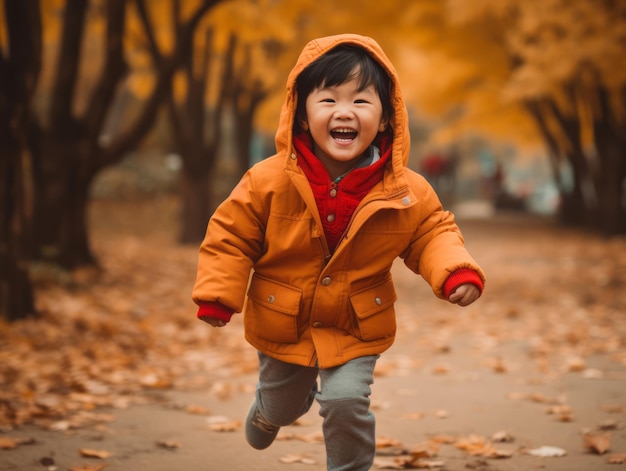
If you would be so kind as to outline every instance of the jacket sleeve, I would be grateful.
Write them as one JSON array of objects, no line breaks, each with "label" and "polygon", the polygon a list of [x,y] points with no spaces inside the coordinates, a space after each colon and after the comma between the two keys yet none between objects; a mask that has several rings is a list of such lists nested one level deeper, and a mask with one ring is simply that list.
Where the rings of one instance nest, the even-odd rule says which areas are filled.
[{"label": "jacket sleeve", "polygon": [[218,207],[208,223],[206,234],[199,251],[197,275],[192,294],[193,301],[199,305],[206,303],[219,303],[235,312],[242,311],[251,270],[256,259],[260,256],[264,242],[264,222],[262,205],[258,197],[254,194],[252,173],[248,171],[224,202]]},{"label": "jacket sleeve", "polygon": [[454,216],[451,212],[444,210],[434,190],[424,179],[418,195],[418,222],[412,243],[406,252],[402,256],[407,266],[413,271],[420,274],[430,285],[435,295],[442,299],[448,299],[443,287],[450,275],[459,270],[466,269],[476,272],[483,288],[485,281],[485,275],[481,268],[465,248],[463,235],[455,222]]}]

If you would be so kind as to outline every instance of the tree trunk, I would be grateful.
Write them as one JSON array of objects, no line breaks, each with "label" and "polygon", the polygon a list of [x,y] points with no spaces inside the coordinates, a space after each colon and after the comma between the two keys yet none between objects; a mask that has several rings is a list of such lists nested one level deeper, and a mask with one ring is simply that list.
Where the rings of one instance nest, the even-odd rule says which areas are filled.
[{"label": "tree trunk", "polygon": [[[577,161],[571,156],[571,152],[561,148],[562,147],[548,124],[546,115],[554,108],[547,104],[534,101],[526,104],[528,109],[536,124],[543,138],[550,157],[553,177],[561,199],[559,210],[559,217],[562,223],[567,225],[580,226],[584,225],[586,201],[583,192],[583,186],[580,176],[580,172],[573,164]],[[567,188],[561,177],[561,155],[564,155],[567,161],[571,165],[574,180],[572,188]]]},{"label": "tree trunk", "polygon": [[[224,91],[231,77],[232,65],[235,44],[233,36],[230,41],[225,64],[220,81],[222,91],[214,108],[207,113],[204,98],[209,77],[210,59],[213,51],[212,31],[208,30],[206,36],[200,62],[194,65],[192,54],[188,57],[185,66],[188,88],[186,99],[182,106],[177,106],[170,87],[168,101],[168,114],[178,150],[183,162],[181,189],[182,205],[180,219],[181,227],[179,241],[183,244],[198,244],[204,238],[207,223],[214,209],[211,187],[212,179],[222,135],[221,127],[225,101],[229,96]],[[152,51],[155,56],[160,55],[155,44]]]},{"label": "tree trunk", "polygon": [[208,220],[213,211],[210,187],[211,189],[210,172],[193,173],[183,169],[182,178],[181,197],[182,201],[181,216],[181,228],[180,239],[181,243],[195,244],[204,237],[206,231]]},{"label": "tree trunk", "polygon": [[622,154],[623,151],[607,136],[604,146],[602,164],[602,185],[598,195],[599,199],[599,204],[600,228],[605,235],[614,235],[626,232],[626,212],[623,205],[624,191],[624,178],[621,174],[620,169],[620,159],[624,158]]},{"label": "tree trunk", "polygon": [[623,129],[623,125],[619,119],[614,119],[610,102],[611,98],[609,92],[604,89],[599,89],[599,100],[601,111],[598,118],[594,120],[594,139],[598,154],[600,167],[598,191],[599,215],[599,222],[600,228],[605,235],[613,235],[626,232],[626,211],[624,199],[625,195],[626,175],[624,171],[624,162],[626,158],[624,154],[624,147],[626,143],[626,133]]},{"label": "tree trunk", "polygon": [[88,195],[94,172],[84,165],[85,157],[78,152],[76,141],[65,141],[65,146],[54,137],[44,137],[44,142],[49,142],[42,151],[43,168],[40,168],[36,179],[38,187],[35,218],[37,230],[35,234],[38,258],[58,264],[67,269],[72,269],[84,266],[97,266],[97,261],[89,243],[87,221],[87,211]]},{"label": "tree trunk", "polygon": [[0,238],[0,316],[10,321],[26,318],[35,314],[34,297],[28,270],[28,265],[31,259],[30,242],[32,227],[33,186],[32,181],[32,156],[28,149],[29,135],[29,106],[41,66],[41,24],[38,0],[27,0],[20,2],[5,0],[4,7],[8,44],[6,49],[0,51],[0,143]]},{"label": "tree trunk", "polygon": [[[568,202],[571,206],[564,208],[569,219],[565,221],[580,227],[592,227],[597,224],[598,216],[598,195],[599,187],[597,178],[592,172],[583,147],[581,132],[582,126],[579,117],[570,115],[561,111],[554,100],[548,100],[547,104],[552,115],[560,127],[561,134],[568,140],[564,152],[570,164],[572,170],[574,185],[571,198]],[[565,86],[565,91],[570,98],[572,103],[576,102],[574,85]]]},{"label": "tree trunk", "polygon": [[28,248],[32,221],[29,202],[32,198],[32,188],[28,188],[31,175],[28,169],[30,159],[26,149],[21,146],[18,139],[6,132],[8,128],[5,113],[0,113],[4,117],[0,122],[0,139],[4,144],[3,156],[0,160],[0,175],[1,181],[0,200],[2,214],[0,242],[0,316],[10,321],[25,318],[35,314],[34,297],[28,271],[28,263],[30,259]]},{"label": "tree trunk", "polygon": [[244,59],[242,69],[237,72],[233,78],[232,97],[235,125],[236,147],[238,167],[238,173],[240,177],[250,168],[250,150],[253,131],[253,123],[256,110],[268,94],[260,80],[256,80],[252,77],[251,68],[252,61],[250,48],[246,47],[244,51]]},{"label": "tree trunk", "polygon": [[106,146],[99,141],[107,113],[112,105],[115,92],[126,72],[122,39],[125,22],[126,0],[110,0],[105,3],[107,27],[105,64],[97,81],[84,115],[78,116],[71,112],[80,57],[78,44],[82,43],[86,0],[69,0],[66,6],[62,42],[53,92],[55,96],[62,96],[64,100],[52,99],[49,122],[53,124],[44,133],[37,170],[37,186],[40,192],[37,202],[36,232],[39,254],[42,258],[56,262],[66,268],[98,265],[90,246],[86,219],[89,188],[94,177],[101,169],[116,163],[146,135],[153,125],[174,73],[183,59],[189,54],[190,39],[197,24],[212,3],[206,0],[182,26],[183,43],[177,45],[172,54],[156,64],[157,83],[135,120]]}]

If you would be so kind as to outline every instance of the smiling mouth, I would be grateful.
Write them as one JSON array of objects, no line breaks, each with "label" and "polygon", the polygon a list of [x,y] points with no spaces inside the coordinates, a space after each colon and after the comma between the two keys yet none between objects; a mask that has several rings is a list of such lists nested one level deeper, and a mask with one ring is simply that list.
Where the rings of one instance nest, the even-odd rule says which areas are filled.
[{"label": "smiling mouth", "polygon": [[357,136],[357,132],[353,129],[349,128],[338,128],[331,130],[330,134],[334,139],[348,141],[354,140]]}]

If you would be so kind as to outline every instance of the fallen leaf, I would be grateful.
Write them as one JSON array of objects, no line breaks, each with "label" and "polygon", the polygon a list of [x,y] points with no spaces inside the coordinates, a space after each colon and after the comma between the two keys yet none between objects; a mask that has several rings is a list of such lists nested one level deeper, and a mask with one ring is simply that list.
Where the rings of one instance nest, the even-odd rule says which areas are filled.
[{"label": "fallen leaf", "polygon": [[39,462],[42,466],[51,467],[55,466],[55,462],[53,458],[49,457],[42,457],[39,461]]},{"label": "fallen leaf", "polygon": [[84,457],[96,458],[100,459],[104,459],[108,458],[112,456],[112,453],[104,450],[88,449],[83,448],[79,450],[80,455]]},{"label": "fallen leaf", "polygon": [[182,447],[182,445],[180,442],[168,440],[162,440],[156,442],[156,445],[161,448],[170,449],[177,449]]},{"label": "fallen leaf", "polygon": [[506,431],[501,431],[494,433],[492,436],[492,441],[496,442],[505,443],[509,443],[514,441],[514,437],[509,433]]},{"label": "fallen leaf", "polygon": [[592,452],[599,454],[603,454],[610,450],[611,442],[611,433],[609,432],[598,433],[594,432],[588,432],[583,435],[583,444],[585,449]]},{"label": "fallen leaf", "polygon": [[215,416],[209,416],[205,419],[208,424],[216,424],[230,422],[231,420],[229,417],[225,416],[213,415]]},{"label": "fallen leaf", "polygon": [[232,396],[233,388],[231,384],[225,382],[219,381],[214,383],[211,387],[209,392],[213,395],[222,400],[228,399]]},{"label": "fallen leaf", "polygon": [[626,463],[626,453],[621,453],[617,454],[612,454],[607,457],[607,462],[610,464],[622,464]]},{"label": "fallen leaf", "polygon": [[308,455],[304,454],[287,454],[278,459],[280,462],[286,464],[292,464],[299,463],[309,465],[313,465],[318,463]]},{"label": "fallen leaf", "polygon": [[554,415],[556,420],[562,422],[569,422],[573,421],[573,412],[570,406],[566,405],[552,405],[546,409],[547,414]]},{"label": "fallen leaf", "polygon": [[390,447],[394,447],[401,446],[401,442],[395,439],[390,438],[382,436],[376,438],[376,447],[377,449]]},{"label": "fallen leaf", "polygon": [[561,457],[567,455],[566,451],[560,448],[551,446],[541,446],[541,447],[533,449],[526,451],[526,453],[533,456],[544,457]]},{"label": "fallen leaf", "polygon": [[495,373],[503,374],[508,372],[509,368],[504,360],[500,357],[495,357],[497,358],[490,359],[486,361],[487,366]]},{"label": "fallen leaf", "polygon": [[190,405],[185,408],[185,411],[190,414],[199,415],[209,415],[210,413],[209,409],[206,409],[208,408],[202,406]]},{"label": "fallen leaf", "polygon": [[604,377],[604,373],[602,370],[593,368],[589,368],[582,371],[582,377],[586,379],[600,379]]},{"label": "fallen leaf", "polygon": [[168,379],[159,375],[157,372],[149,372],[139,376],[139,383],[144,386],[149,388],[158,389],[166,389],[172,386],[172,382]]},{"label": "fallen leaf", "polygon": [[603,421],[602,423],[598,424],[597,428],[600,430],[615,430],[619,428],[621,424],[615,419],[611,418]]},{"label": "fallen leaf", "polygon": [[586,369],[586,363],[583,357],[577,356],[572,356],[566,360],[566,367],[569,372],[577,372],[582,371]]},{"label": "fallen leaf", "polygon": [[17,443],[16,439],[15,439],[8,437],[0,437],[0,449],[14,449],[18,447],[18,443]]},{"label": "fallen leaf", "polygon": [[435,365],[432,369],[433,374],[442,375],[448,374],[451,370],[451,366],[448,364],[443,363],[441,364]]},{"label": "fallen leaf", "polygon": [[420,443],[411,449],[410,454],[415,460],[423,458],[431,458],[437,456],[440,449],[440,443],[433,440],[428,440]]},{"label": "fallen leaf", "polygon": [[570,406],[566,405],[555,405],[548,407],[546,411],[548,413],[546,414],[558,415],[571,414],[572,410]]},{"label": "fallen leaf", "polygon": [[209,424],[209,429],[213,431],[220,432],[233,432],[238,430],[242,427],[242,422],[238,420],[234,420],[234,421]]},{"label": "fallen leaf", "polygon": [[490,441],[481,436],[475,435],[471,435],[467,437],[459,439],[453,446],[466,452],[471,456],[482,456],[492,458],[510,458],[513,454],[513,452],[508,450],[496,449]]},{"label": "fallen leaf", "polygon": [[54,423],[49,426],[49,430],[54,431],[65,431],[69,430],[71,426],[69,421],[65,420],[61,420],[63,421],[58,421]]},{"label": "fallen leaf", "polygon": [[486,470],[488,468],[489,464],[486,460],[482,459],[479,459],[466,463],[465,467],[468,469]]},{"label": "fallen leaf", "polygon": [[437,443],[444,444],[454,444],[457,440],[458,438],[454,436],[450,435],[442,434],[438,434],[440,435],[435,435],[429,438],[429,440]]},{"label": "fallen leaf", "polygon": [[490,458],[495,458],[499,459],[510,458],[512,457],[514,453],[513,450],[507,450],[494,448],[491,454],[486,456]]}]

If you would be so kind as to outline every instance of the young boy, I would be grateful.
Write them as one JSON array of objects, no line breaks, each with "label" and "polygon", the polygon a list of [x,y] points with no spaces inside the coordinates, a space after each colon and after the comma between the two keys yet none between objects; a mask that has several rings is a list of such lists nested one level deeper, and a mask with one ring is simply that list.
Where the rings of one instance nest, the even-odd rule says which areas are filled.
[{"label": "young boy", "polygon": [[347,34],[313,40],[306,45],[287,80],[287,94],[276,135],[277,154],[252,167],[211,218],[200,251],[197,278],[192,297],[199,306],[198,317],[213,326],[223,327],[235,312],[242,312],[247,291],[244,320],[246,340],[259,351],[259,382],[245,425],[246,439],[253,448],[264,449],[272,443],[280,427],[291,423],[308,411],[314,399],[320,404],[328,470],[369,470],[375,455],[375,419],[369,407],[374,366],[379,355],[393,344],[396,328],[394,305],[396,297],[390,270],[397,256],[431,285],[436,296],[465,307],[478,299],[484,287],[484,274],[466,250],[452,213],[444,211],[434,191],[422,177],[407,168],[410,143],[407,116],[395,69],[374,39]]}]

